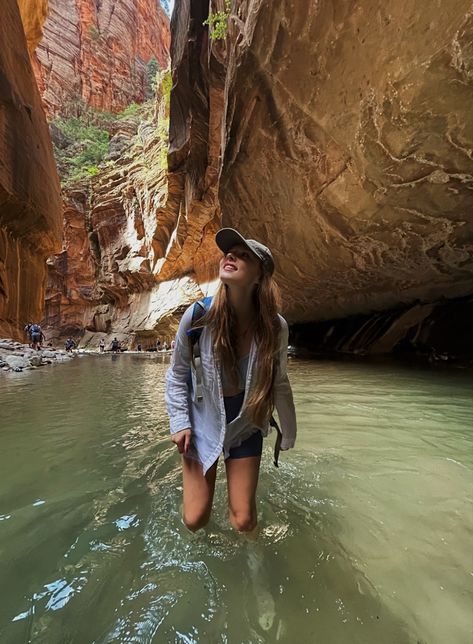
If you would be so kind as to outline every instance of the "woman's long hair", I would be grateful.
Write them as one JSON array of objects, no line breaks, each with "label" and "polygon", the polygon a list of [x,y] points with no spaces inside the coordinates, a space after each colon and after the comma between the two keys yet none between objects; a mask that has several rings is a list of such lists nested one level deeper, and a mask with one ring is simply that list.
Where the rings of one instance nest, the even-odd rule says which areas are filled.
[{"label": "woman's long hair", "polygon": [[[271,275],[263,273],[260,282],[256,285],[253,294],[255,308],[254,337],[257,349],[256,375],[255,384],[249,393],[246,413],[256,425],[261,427],[269,420],[274,408],[274,400],[273,387],[276,373],[280,334],[280,323],[278,317],[280,306],[280,297],[279,290]],[[235,312],[229,300],[226,285],[221,282],[211,307],[193,328],[209,326],[212,331],[215,355],[219,363],[236,385],[238,381],[238,357],[236,353],[237,339],[237,320]]]}]

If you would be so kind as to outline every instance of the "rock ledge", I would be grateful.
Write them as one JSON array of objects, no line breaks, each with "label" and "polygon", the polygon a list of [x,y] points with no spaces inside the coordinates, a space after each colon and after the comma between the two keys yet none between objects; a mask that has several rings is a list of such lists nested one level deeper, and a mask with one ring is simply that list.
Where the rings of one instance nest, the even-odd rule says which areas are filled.
[{"label": "rock ledge", "polygon": [[41,366],[52,364],[56,364],[68,361],[74,357],[74,354],[70,354],[63,350],[59,350],[54,348],[48,348],[40,350],[35,350],[25,344],[9,339],[0,339],[0,371],[5,373],[10,372],[21,372],[24,370],[35,369]]}]

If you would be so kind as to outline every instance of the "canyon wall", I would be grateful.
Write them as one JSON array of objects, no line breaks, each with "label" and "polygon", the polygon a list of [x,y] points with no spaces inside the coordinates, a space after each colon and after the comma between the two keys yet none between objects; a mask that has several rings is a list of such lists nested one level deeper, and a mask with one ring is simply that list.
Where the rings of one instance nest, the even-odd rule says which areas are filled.
[{"label": "canyon wall", "polygon": [[40,320],[43,312],[46,276],[46,258],[60,248],[61,230],[61,205],[59,185],[47,124],[29,58],[27,41],[32,48],[39,38],[45,3],[37,3],[25,24],[32,29],[25,34],[16,0],[4,0],[1,10],[0,35],[0,161],[0,335],[19,339],[23,337],[22,327],[28,322]]},{"label": "canyon wall", "polygon": [[81,346],[97,345],[101,337],[110,340],[114,335],[132,345],[154,346],[156,335],[170,339],[176,329],[183,306],[203,294],[196,277],[190,270],[185,272],[167,256],[160,243],[158,232],[166,226],[171,227],[178,217],[172,183],[168,193],[167,166],[167,126],[169,107],[169,72],[158,86],[155,106],[143,105],[139,115],[120,121],[120,128],[110,142],[108,159],[96,176],[76,183],[64,190],[64,239],[62,252],[50,260],[46,304],[45,327],[48,338],[55,340],[71,335],[81,340]]},{"label": "canyon wall", "polygon": [[[77,213],[83,211],[83,234],[92,251],[83,288],[75,286],[71,267],[69,284],[58,280],[50,298],[51,312],[62,301],[62,324],[89,332],[118,332],[148,335],[173,331],[181,307],[206,288],[216,271],[217,252],[212,238],[221,223],[239,228],[246,235],[262,240],[273,249],[277,266],[276,277],[282,289],[285,314],[292,323],[314,322],[370,314],[389,330],[382,310],[410,311],[395,328],[408,330],[430,316],[429,304],[447,298],[462,298],[473,292],[472,235],[473,134],[469,110],[473,80],[472,20],[466,0],[443,0],[422,8],[412,0],[401,0],[394,8],[376,0],[320,2],[299,8],[281,1],[245,0],[231,5],[227,38],[211,40],[206,24],[209,4],[203,0],[177,0],[172,20],[172,78],[167,180],[163,176],[162,151],[137,166],[130,156],[118,173],[116,168],[92,181],[93,191],[74,196],[65,213],[71,230],[79,230]],[[377,351],[398,344],[375,332]],[[76,311],[68,322],[65,303],[77,302]],[[65,253],[58,264],[74,266]]]},{"label": "canyon wall", "polygon": [[[420,300],[425,303],[443,297],[460,297],[473,292],[473,125],[469,114],[473,92],[473,20],[469,0],[441,0],[427,5],[405,0],[390,5],[377,0],[327,0],[301,5],[281,1],[244,0],[231,6],[227,39],[211,41],[202,22],[206,19],[207,2],[177,0],[172,20],[174,92],[171,98],[170,167],[184,182],[180,211],[187,213],[176,224],[177,231],[198,212],[205,235],[205,221],[213,219],[217,194],[224,223],[268,244],[274,252],[287,315],[291,322],[315,321],[383,310]],[[186,248],[167,235],[175,260],[185,262]]]},{"label": "canyon wall", "polygon": [[[101,337],[111,334],[148,342],[147,337],[169,329],[169,323],[160,326],[159,320],[179,308],[180,300],[168,292],[176,284],[178,293],[191,292],[190,298],[195,298],[200,292],[195,281],[170,268],[167,260],[157,263],[159,242],[153,238],[158,225],[167,220],[165,205],[167,200],[166,159],[170,77],[163,72],[160,77],[165,80],[166,88],[158,87],[155,108],[133,109],[129,117],[109,115],[101,126],[110,132],[111,140],[105,162],[92,169],[95,176],[63,183],[63,209],[64,223],[62,252],[49,258],[45,316],[43,323],[48,339],[55,340],[70,334],[87,344],[89,337],[95,345]],[[153,97],[157,70],[168,67],[170,39],[169,20],[157,0],[120,0],[116,2],[91,0],[49,0],[49,13],[33,63],[44,105],[52,122],[51,131],[58,150],[68,145],[77,162],[85,141],[66,141],[54,119],[59,116],[65,124],[70,117],[86,115],[83,124],[92,123],[99,113],[117,112],[133,103],[140,103]],[[156,280],[155,273],[164,271],[172,281],[162,286]],[[82,136],[90,137],[90,132],[84,126]]]},{"label": "canyon wall", "polygon": [[69,115],[80,112],[82,104],[117,113],[132,102],[143,102],[149,90],[150,61],[154,59],[160,69],[165,69],[168,63],[170,42],[169,21],[164,11],[156,0],[49,0],[49,14],[44,26],[44,34],[34,56],[35,73],[48,115],[59,113]]}]

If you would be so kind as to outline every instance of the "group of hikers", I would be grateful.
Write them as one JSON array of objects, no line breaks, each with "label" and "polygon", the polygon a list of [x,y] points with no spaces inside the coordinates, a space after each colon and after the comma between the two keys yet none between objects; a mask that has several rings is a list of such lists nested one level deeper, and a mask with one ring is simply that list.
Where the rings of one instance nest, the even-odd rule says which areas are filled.
[{"label": "group of hikers", "polygon": [[28,343],[30,347],[37,350],[41,349],[43,344],[46,340],[45,336],[40,325],[36,323],[28,323],[24,328],[25,333],[28,339]]},{"label": "group of hikers", "polygon": [[158,338],[156,342],[156,351],[164,351],[173,350],[175,346],[175,340],[171,340],[171,345],[169,346],[165,340],[161,345],[161,341]]},{"label": "group of hikers", "polygon": [[[40,324],[34,323],[29,323],[23,328],[27,337],[29,346],[34,349],[40,350],[46,341],[46,339]],[[155,345],[144,349],[142,344],[138,343],[136,347],[138,351],[166,351],[174,349],[174,339],[169,346],[166,341],[163,342],[158,338]],[[120,341],[115,337],[111,342],[108,350],[114,353],[118,353],[128,350],[125,341]],[[68,337],[63,346],[67,352],[70,352],[78,347],[77,343],[72,337]],[[106,352],[106,343],[103,337],[98,344],[100,353]],[[48,346],[52,346],[51,341]]]},{"label": "group of hikers", "polygon": [[[149,346],[145,349],[143,349],[143,345],[139,342],[136,346],[137,351],[166,351],[174,349],[175,342],[173,339],[170,345],[165,341],[162,344],[159,338],[156,341],[155,348]],[[127,350],[127,347],[125,346],[123,341],[119,341],[116,337],[111,341],[110,350],[114,353],[119,353]],[[105,350],[105,341],[101,338],[99,345],[100,352],[103,353]]]},{"label": "group of hikers", "polygon": [[[46,338],[40,324],[36,323],[29,323],[24,326],[24,331],[27,337],[29,346],[33,349],[39,350],[43,348],[44,343],[46,342]],[[65,350],[68,352],[77,347],[77,343],[70,337],[65,341]],[[52,342],[48,342],[48,347],[53,347]]]}]

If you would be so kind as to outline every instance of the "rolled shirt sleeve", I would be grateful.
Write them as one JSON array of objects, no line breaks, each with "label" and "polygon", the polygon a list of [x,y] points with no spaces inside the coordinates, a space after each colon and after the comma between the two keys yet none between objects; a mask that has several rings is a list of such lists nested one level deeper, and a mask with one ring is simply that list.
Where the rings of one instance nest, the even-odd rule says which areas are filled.
[{"label": "rolled shirt sleeve", "polygon": [[280,423],[282,435],[281,449],[286,450],[293,447],[295,443],[297,431],[297,425],[294,401],[292,391],[287,372],[287,358],[288,338],[289,334],[287,322],[280,315],[281,325],[281,333],[279,355],[278,363],[274,387],[274,400]]}]

